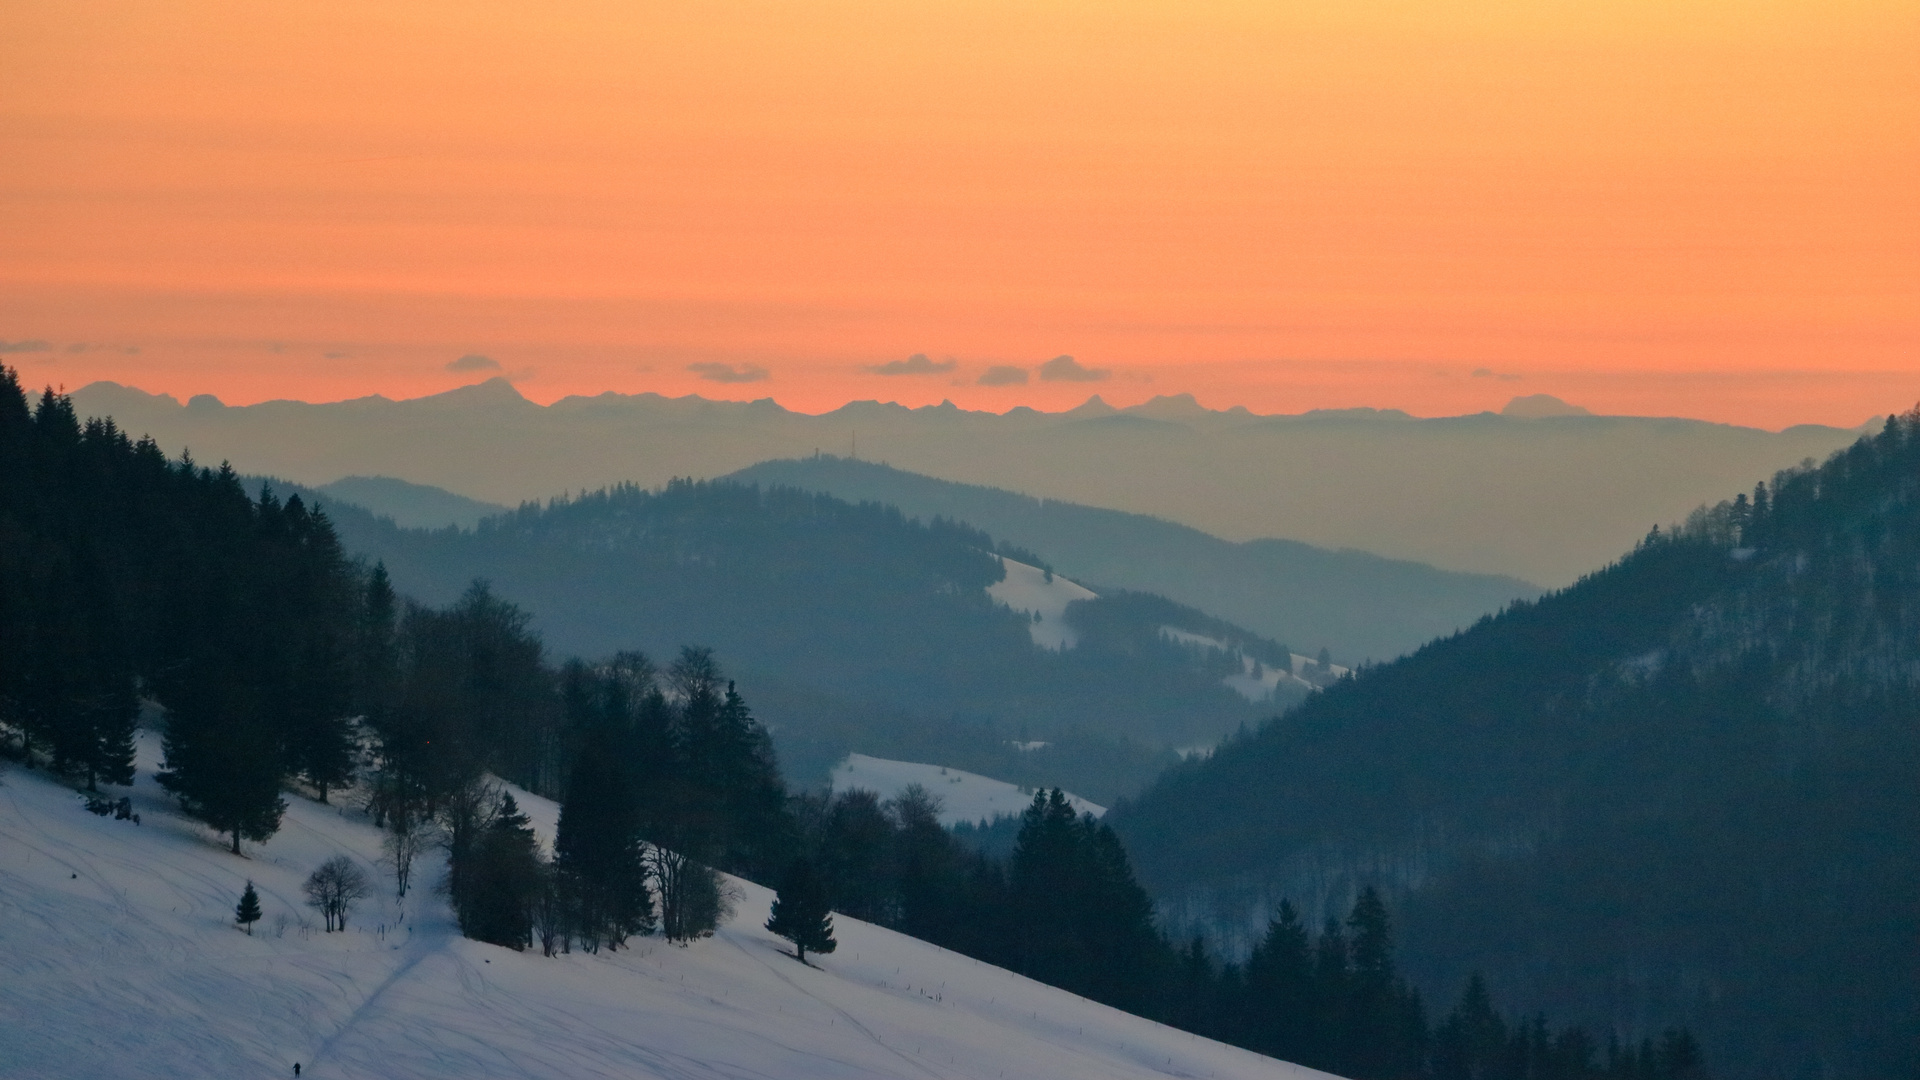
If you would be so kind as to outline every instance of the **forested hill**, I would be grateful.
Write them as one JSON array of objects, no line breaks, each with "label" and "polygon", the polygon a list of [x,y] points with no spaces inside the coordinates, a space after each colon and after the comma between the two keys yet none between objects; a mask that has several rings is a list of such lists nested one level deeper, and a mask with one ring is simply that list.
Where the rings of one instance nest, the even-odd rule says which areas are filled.
[{"label": "forested hill", "polygon": [[[1284,685],[1277,701],[1252,702],[1221,682],[1248,660],[1288,664],[1286,647],[1158,598],[1122,594],[1074,604],[1065,619],[1078,628],[1074,646],[1060,651],[1036,645],[1030,618],[987,595],[1004,571],[989,535],[945,521],[913,522],[891,508],[796,491],[720,483],[678,482],[652,492],[629,486],[523,508],[482,522],[477,530],[407,530],[336,504],[328,504],[346,549],[385,562],[398,589],[433,604],[450,601],[477,577],[530,608],[545,639],[562,654],[601,655],[626,646],[666,655],[688,641],[711,645],[752,687],[791,777],[809,783],[849,750],[956,766],[1019,782],[1063,784],[1097,801],[1137,789],[1173,759],[1172,749],[1209,743],[1306,695],[1304,684]],[[1228,643],[1231,652],[1183,645],[1159,633],[1165,624]],[[1050,744],[1030,752],[1011,749],[1015,742]],[[1013,559],[1033,563],[1039,556],[1008,549]]]},{"label": "forested hill", "polygon": [[1179,767],[1111,817],[1167,908],[1197,922],[1257,921],[1282,896],[1315,908],[1371,883],[1387,888],[1403,914],[1410,968],[1434,989],[1479,969],[1502,1005],[1630,1031],[1680,1021],[1700,1032],[1720,1070],[1736,1076],[1912,1076],[1920,1060],[1920,665],[1920,409],[1818,466],[1795,470],[1652,536],[1616,564],[1536,603],[1524,603],[1393,664],[1368,669],[1203,761]]},{"label": "forested hill", "polygon": [[727,477],[735,481],[827,492],[845,500],[882,502],[922,518],[941,516],[986,530],[1001,540],[1046,553],[1060,572],[1101,585],[1159,593],[1308,651],[1326,647],[1341,664],[1396,657],[1465,626],[1517,598],[1535,598],[1541,590],[1513,577],[1462,573],[1352,550],[1332,550],[1290,540],[1264,539],[1235,543],[1162,518],[1033,497],[997,488],[941,480],[868,461],[818,454],[808,457],[763,462]]}]

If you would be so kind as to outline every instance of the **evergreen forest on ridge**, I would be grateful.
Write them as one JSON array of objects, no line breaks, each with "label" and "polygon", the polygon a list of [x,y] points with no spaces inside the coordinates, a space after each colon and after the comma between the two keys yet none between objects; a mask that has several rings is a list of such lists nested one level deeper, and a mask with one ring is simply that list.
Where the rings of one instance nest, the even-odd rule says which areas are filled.
[{"label": "evergreen forest on ridge", "polygon": [[1408,967],[1422,986],[1443,987],[1483,971],[1496,998],[1594,1025],[1674,1023],[1696,1030],[1716,1064],[1738,1075],[1908,1076],[1920,1058],[1920,675],[1920,409],[1818,465],[1786,471],[1669,529],[1657,528],[1620,561],[1536,602],[1523,602],[1394,663],[1367,668],[1203,760],[1181,764],[1111,816],[1150,886],[1179,924],[1245,943],[1281,896],[1317,909],[1362,887],[1379,887],[1403,917]]}]

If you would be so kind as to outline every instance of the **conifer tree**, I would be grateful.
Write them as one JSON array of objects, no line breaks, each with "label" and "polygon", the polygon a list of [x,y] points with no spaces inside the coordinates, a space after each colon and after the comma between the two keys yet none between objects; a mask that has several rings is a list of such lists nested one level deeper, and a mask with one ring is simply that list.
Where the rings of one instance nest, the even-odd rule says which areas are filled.
[{"label": "conifer tree", "polygon": [[631,935],[650,932],[655,924],[653,905],[646,884],[646,853],[642,833],[642,804],[637,775],[641,751],[637,715],[652,692],[650,668],[639,654],[625,654],[603,674],[575,661],[562,676],[570,723],[583,733],[558,823],[555,847],[555,881],[573,916],[583,947],[595,952],[602,941],[615,948]]},{"label": "conifer tree", "polygon": [[1506,1026],[1494,1007],[1484,980],[1477,971],[1470,978],[1459,1001],[1435,1032],[1430,1070],[1435,1080],[1479,1080],[1490,1075],[1500,1057],[1506,1050],[1508,1037]]},{"label": "conifer tree", "polygon": [[266,665],[268,690],[285,736],[287,768],[313,783],[325,803],[330,789],[347,783],[352,777],[356,747],[353,718],[354,584],[330,523],[321,511],[308,511],[297,494],[281,507],[264,488],[259,502],[264,554],[270,573],[264,619],[275,627]]},{"label": "conifer tree", "polygon": [[1301,1061],[1311,1053],[1311,1018],[1313,990],[1313,965],[1310,936],[1292,903],[1283,899],[1264,936],[1247,961],[1245,976],[1247,1010],[1243,1020],[1246,1044],[1262,1052],[1291,1061]]},{"label": "conifer tree", "polygon": [[260,920],[262,912],[257,892],[252,882],[248,880],[235,909],[235,919],[251,937],[253,924]]},{"label": "conifer tree", "polygon": [[520,811],[511,794],[503,794],[497,811],[480,836],[465,890],[466,894],[458,912],[462,930],[470,938],[519,950],[531,944],[533,909],[543,879],[537,842],[528,818]]},{"label": "conifer tree", "polygon": [[209,686],[191,699],[173,704],[164,738],[164,768],[157,779],[179,799],[185,811],[231,837],[231,851],[238,856],[242,838],[263,842],[277,831],[287,804],[279,796],[281,772],[281,741],[256,708],[248,705],[242,688]]},{"label": "conifer tree", "polygon": [[795,944],[796,958],[804,964],[808,950],[822,954],[830,954],[838,947],[833,935],[831,912],[823,881],[808,860],[796,858],[782,878],[765,928]]},{"label": "conifer tree", "polygon": [[397,634],[398,626],[398,600],[383,562],[376,562],[360,592],[359,603],[355,608],[353,711],[364,717],[376,731],[383,731],[397,694],[400,676]]}]

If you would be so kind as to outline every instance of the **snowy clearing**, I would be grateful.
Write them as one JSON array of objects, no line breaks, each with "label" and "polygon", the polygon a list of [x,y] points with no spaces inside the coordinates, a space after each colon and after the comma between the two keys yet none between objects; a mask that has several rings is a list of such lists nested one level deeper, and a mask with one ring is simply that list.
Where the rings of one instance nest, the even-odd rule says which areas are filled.
[{"label": "snowy clearing", "polygon": [[1027,613],[1031,621],[1030,633],[1034,642],[1042,647],[1058,651],[1071,648],[1077,643],[1077,633],[1065,622],[1064,615],[1067,605],[1073,601],[1095,599],[1096,594],[1056,574],[1048,582],[1046,572],[1042,569],[1001,557],[1005,573],[1003,580],[987,587],[988,596],[1016,611]]},{"label": "snowy clearing", "polygon": [[[288,1077],[301,1061],[304,1077],[427,1078],[533,1077],[814,1078],[1305,1078],[1324,1075],[1163,1027],[853,919],[837,919],[840,951],[804,968],[765,930],[769,892],[743,883],[738,915],[712,939],[679,949],[650,938],[617,953],[549,959],[465,940],[454,930],[444,899],[418,888],[402,910],[378,861],[380,835],[359,811],[319,805],[293,794],[281,834],[237,859],[206,829],[177,815],[152,779],[157,741],[146,737],[132,800],[144,824],[91,815],[71,790],[12,764],[0,779],[0,1077]],[[318,862],[344,852],[384,887],[352,912],[346,932],[328,935],[292,920],[319,921],[301,902],[300,883]],[[231,923],[233,905],[249,877],[258,888],[266,915],[250,938]],[[526,796],[522,805],[550,836],[554,804]],[[426,864],[415,878],[431,883],[439,868]]]},{"label": "snowy clearing", "polygon": [[[1317,688],[1316,684],[1302,677],[1303,670],[1318,663],[1315,659],[1290,652],[1290,669],[1284,671],[1276,667],[1263,667],[1256,673],[1256,660],[1243,656],[1243,673],[1222,678],[1221,682],[1254,703],[1269,700],[1282,680],[1309,690]],[[1161,626],[1160,631],[1163,636],[1180,643],[1230,652],[1228,644],[1217,639],[1170,626]],[[1328,664],[1333,677],[1345,676],[1349,669],[1336,665]]]},{"label": "snowy clearing", "polygon": [[[940,820],[943,825],[989,822],[998,816],[1017,816],[1031,805],[1034,793],[1013,784],[964,771],[928,764],[896,761],[853,753],[832,772],[832,787],[836,792],[857,789],[868,790],[889,799],[911,784],[919,784],[942,801]],[[1077,812],[1104,816],[1105,808],[1068,792],[1067,799]]]}]

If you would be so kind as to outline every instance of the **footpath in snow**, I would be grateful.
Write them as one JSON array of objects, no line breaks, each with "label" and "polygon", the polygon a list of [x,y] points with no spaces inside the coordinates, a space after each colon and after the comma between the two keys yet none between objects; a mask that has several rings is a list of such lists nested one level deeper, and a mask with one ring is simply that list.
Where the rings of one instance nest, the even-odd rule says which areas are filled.
[{"label": "footpath in snow", "polygon": [[[805,968],[763,927],[771,896],[744,882],[737,915],[713,938],[681,949],[647,938],[620,952],[547,958],[463,940],[433,886],[439,866],[416,866],[417,889],[401,905],[379,860],[380,836],[363,813],[290,795],[282,832],[236,858],[205,828],[180,816],[152,779],[157,740],[144,738],[138,783],[127,790],[143,824],[90,815],[72,790],[12,763],[0,769],[0,1078],[289,1078],[296,1060],[312,1080],[355,1078],[835,1078],[1304,1078],[1324,1075],[1154,1024],[857,920],[836,918],[840,950]],[[335,853],[355,858],[379,888],[352,913],[345,933],[322,934],[299,888],[310,870]],[[250,938],[232,923],[232,909],[247,879],[255,881],[266,914]],[[525,795],[522,803],[550,843],[556,807]]]}]

